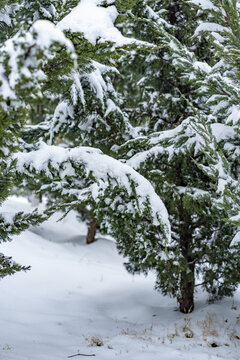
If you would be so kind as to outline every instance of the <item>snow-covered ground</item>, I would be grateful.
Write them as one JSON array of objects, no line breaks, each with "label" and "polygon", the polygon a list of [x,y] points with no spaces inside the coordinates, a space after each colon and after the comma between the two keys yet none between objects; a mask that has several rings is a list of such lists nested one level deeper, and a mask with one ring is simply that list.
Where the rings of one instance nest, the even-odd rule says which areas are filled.
[{"label": "snow-covered ground", "polygon": [[[85,226],[77,221],[73,212],[61,222],[57,223],[55,216],[39,227],[25,232],[9,243],[1,245],[1,251],[23,264],[32,266],[31,271],[1,280],[0,315],[0,360],[59,360],[78,353],[90,355],[94,354],[97,360],[156,360],[175,360],[180,359],[189,360],[240,359],[240,291],[237,292],[234,299],[225,299],[212,305],[207,305],[205,295],[199,294],[196,301],[196,309],[193,314],[185,315],[178,312],[175,301],[160,294],[153,290],[154,276],[130,276],[123,267],[123,259],[117,254],[114,242],[109,239],[100,239],[95,243],[87,246],[84,242]],[[32,208],[25,200],[17,198],[8,201],[4,206],[8,211]],[[80,356],[73,359],[84,358]]]}]

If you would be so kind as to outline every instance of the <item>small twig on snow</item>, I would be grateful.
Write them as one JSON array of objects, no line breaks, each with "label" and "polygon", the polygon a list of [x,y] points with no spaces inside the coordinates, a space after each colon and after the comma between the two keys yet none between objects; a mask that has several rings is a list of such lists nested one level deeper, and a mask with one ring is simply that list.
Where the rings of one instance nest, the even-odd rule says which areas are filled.
[{"label": "small twig on snow", "polygon": [[78,356],[97,356],[94,354],[83,354],[79,353],[77,354],[76,354],[68,356],[68,358],[70,358]]}]

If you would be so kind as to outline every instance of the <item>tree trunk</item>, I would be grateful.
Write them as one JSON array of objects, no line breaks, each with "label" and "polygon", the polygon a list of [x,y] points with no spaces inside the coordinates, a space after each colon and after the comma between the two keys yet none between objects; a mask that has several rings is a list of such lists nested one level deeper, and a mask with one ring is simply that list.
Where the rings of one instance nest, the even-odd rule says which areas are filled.
[{"label": "tree trunk", "polygon": [[91,218],[89,223],[88,232],[86,239],[86,243],[89,244],[93,243],[94,241],[95,243],[95,238],[97,227],[97,223],[95,219],[93,218]]},{"label": "tree trunk", "polygon": [[191,313],[194,309],[194,265],[191,265],[191,267],[189,267],[189,272],[184,271],[181,275],[181,286],[180,284],[181,298],[179,299],[180,307],[180,312],[185,313]]},{"label": "tree trunk", "polygon": [[193,242],[192,235],[193,237],[192,219],[190,214],[185,210],[182,198],[178,208],[179,212],[180,228],[179,227],[180,243],[181,253],[184,258],[186,262],[186,268],[181,272],[180,289],[181,297],[178,299],[180,307],[180,312],[185,313],[191,313],[194,309],[194,297],[195,275],[194,271],[195,269],[195,259],[192,254]]}]

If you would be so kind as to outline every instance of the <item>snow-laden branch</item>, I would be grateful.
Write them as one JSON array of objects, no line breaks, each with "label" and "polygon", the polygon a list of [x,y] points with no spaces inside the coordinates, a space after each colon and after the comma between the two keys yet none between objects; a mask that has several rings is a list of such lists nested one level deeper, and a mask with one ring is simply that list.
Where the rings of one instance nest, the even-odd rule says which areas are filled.
[{"label": "snow-laden branch", "polygon": [[[38,150],[27,153],[17,153],[15,157],[17,161],[16,169],[17,173],[29,177],[33,181],[40,183],[43,178],[45,179],[45,185],[39,185],[39,191],[45,191],[55,194],[64,200],[64,206],[70,209],[81,205],[90,203],[93,208],[103,212],[103,218],[111,225],[111,216],[118,218],[130,217],[136,221],[134,232],[138,227],[139,233],[145,231],[137,222],[137,218],[141,217],[145,219],[144,221],[162,229],[165,238],[170,239],[170,227],[167,211],[162,201],[155,192],[150,182],[130,167],[111,157],[103,154],[100,150],[86,147],[79,147],[70,149],[54,146],[49,146],[42,143]],[[61,201],[57,201],[56,206],[62,207]]]},{"label": "snow-laden branch", "polygon": [[125,45],[138,44],[147,45],[147,43],[123,36],[120,31],[116,28],[114,24],[119,14],[115,6],[114,5],[105,7],[101,6],[102,4],[102,0],[81,0],[77,6],[73,8],[71,12],[60,21],[57,26],[63,31],[69,31],[73,33],[82,33],[87,40],[93,45],[96,45],[97,41],[99,43],[110,42],[114,44],[114,47],[121,47]]},{"label": "snow-laden branch", "polygon": [[[192,125],[196,121],[195,117],[190,117],[181,122],[181,124],[170,130],[167,130],[154,133],[148,136],[143,136],[129,141],[120,148],[120,151],[125,152],[129,150],[127,157],[129,157],[127,164],[137,170],[147,161],[155,159],[160,155],[164,155],[168,161],[172,161],[173,157],[188,152],[193,152],[195,156],[200,152],[202,152],[202,148],[203,140],[201,136]],[[233,128],[227,125],[219,123],[209,124],[212,133],[218,144],[222,141],[225,142],[237,135]],[[139,150],[134,156],[130,156],[132,149],[137,142]]]},{"label": "snow-laden branch", "polygon": [[[74,58],[74,48],[70,40],[66,38],[62,31],[49,21],[44,20],[40,20],[35,23],[28,32],[19,32],[12,38],[6,41],[0,48],[0,96],[3,100],[10,99],[14,100],[19,98],[15,90],[17,86],[21,86],[28,90],[30,86],[34,89],[35,94],[39,88],[39,84],[46,79],[46,75],[42,69],[44,61],[53,57],[53,53],[51,50],[51,45],[59,45],[62,47],[66,48],[67,52]],[[6,62],[8,64],[8,68],[6,72]]]}]

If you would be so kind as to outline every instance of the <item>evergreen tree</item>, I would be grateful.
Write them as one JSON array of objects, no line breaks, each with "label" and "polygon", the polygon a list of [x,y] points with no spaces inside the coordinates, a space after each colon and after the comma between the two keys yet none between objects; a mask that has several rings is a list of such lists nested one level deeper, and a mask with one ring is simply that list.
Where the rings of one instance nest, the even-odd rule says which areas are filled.
[{"label": "evergreen tree", "polygon": [[[54,17],[55,24],[61,19],[58,26],[63,29],[74,44],[77,56],[78,68],[72,71],[66,79],[65,75],[66,88],[63,93],[63,79],[61,79],[61,88],[49,92],[49,83],[46,87],[46,95],[38,106],[32,107],[32,123],[37,126],[30,125],[25,128],[24,140],[30,145],[41,137],[45,141],[49,141],[53,144],[59,143],[63,146],[73,147],[82,145],[99,147],[105,154],[113,155],[112,147],[121,144],[135,134],[134,129],[130,125],[126,114],[121,111],[119,97],[113,87],[111,78],[117,71],[113,64],[119,56],[134,44],[133,40],[124,38],[113,26],[111,31],[116,32],[122,43],[120,45],[108,35],[107,41],[101,39],[92,39],[92,33],[85,28],[87,19],[83,19],[77,9],[81,7],[83,13],[87,8],[94,13],[97,9],[100,22],[102,14],[108,23],[112,12],[116,13],[116,8],[107,5],[103,8],[96,8],[96,4],[83,1],[80,5],[72,9],[74,2],[68,3],[57,11],[58,15]],[[77,210],[81,219],[89,222],[89,232],[87,236],[87,242],[93,242],[97,224],[93,216],[93,210],[89,208],[78,208]],[[81,17],[78,28],[69,25],[77,16]],[[49,204],[55,202],[53,194],[48,194]],[[106,31],[106,25],[102,23],[102,32]],[[62,68],[67,65],[62,58]],[[88,24],[91,29],[91,16]],[[30,186],[30,190],[34,190],[34,186]],[[123,6],[123,2],[117,6]],[[39,114],[39,105],[41,110]]]},{"label": "evergreen tree", "polygon": [[[225,208],[227,212],[229,221],[235,225],[239,225],[240,213],[240,193],[239,182],[240,164],[239,160],[240,148],[239,135],[240,115],[239,106],[240,100],[238,91],[240,74],[239,55],[240,43],[239,39],[240,23],[240,14],[239,1],[224,1],[220,3],[213,1],[206,4],[197,1],[193,1],[199,11],[207,12],[210,24],[208,22],[200,23],[195,33],[198,37],[205,33],[208,35],[216,54],[216,59],[219,59],[198,84],[200,92],[206,96],[208,107],[208,112],[202,112],[198,118],[199,121],[195,123],[196,129],[201,136],[203,149],[207,159],[207,164],[199,166],[212,180],[219,206]],[[220,122],[211,125],[213,116]],[[238,262],[239,256],[235,255]]]},{"label": "evergreen tree", "polygon": [[[122,15],[122,23],[120,20],[118,25],[127,35],[150,42],[155,45],[156,51],[137,51],[131,52],[120,59],[119,67],[122,78],[122,82],[116,84],[120,90],[125,96],[125,101],[124,106],[131,119],[132,123],[143,127],[141,132],[164,130],[170,128],[179,122],[181,118],[186,116],[192,113],[192,109],[188,105],[181,93],[187,96],[193,91],[191,85],[181,79],[181,72],[174,67],[171,60],[171,55],[166,47],[162,45],[160,28],[163,27],[171,34],[183,43],[191,48],[201,59],[205,59],[209,57],[210,53],[205,39],[192,39],[192,35],[195,28],[196,20],[201,16],[197,16],[189,2],[176,0],[172,1],[158,1],[140,0],[133,9],[130,18]],[[192,94],[192,101],[194,101],[194,94]],[[130,90],[133,96],[128,95]]]},{"label": "evergreen tree", "polygon": [[[202,132],[199,127],[204,118],[204,126],[211,125],[211,130],[217,134],[223,122],[223,106],[226,106],[226,111],[230,110],[229,103],[219,105],[220,96],[212,90],[218,88],[222,97],[229,81],[220,87],[221,79],[219,53],[211,48],[212,52],[211,56],[207,55],[204,62],[201,51],[196,51],[195,44],[205,40],[198,36],[205,28],[201,23],[196,30],[193,42],[189,43],[192,33],[187,37],[188,41],[184,44],[176,37],[181,31],[174,34],[171,30],[171,24],[166,25],[167,18],[160,19],[159,13],[153,11],[147,6],[148,11],[156,23],[152,25],[154,34],[158,35],[158,42],[165,50],[165,58],[172,70],[170,74],[171,80],[175,69],[175,76],[179,78],[174,83],[172,89],[167,82],[169,96],[172,103],[175,101],[174,92],[179,100],[183,91],[182,101],[177,100],[176,113],[157,100],[157,109],[166,109],[166,126],[159,112],[160,119],[156,122],[156,117],[150,115],[145,130],[145,135],[129,141],[121,147],[122,154],[130,165],[151,181],[157,193],[163,200],[168,210],[172,232],[172,240],[165,248],[163,243],[159,250],[159,255],[155,256],[157,239],[153,236],[148,248],[147,256],[141,257],[139,253],[139,245],[136,241],[130,249],[124,241],[118,245],[120,250],[129,260],[127,267],[131,272],[147,271],[154,269],[157,275],[156,288],[177,298],[180,305],[180,311],[187,313],[192,311],[194,307],[194,291],[196,286],[202,286],[214,298],[232,294],[239,282],[239,250],[231,248],[231,242],[237,230],[222,219],[227,216],[226,208],[218,203],[209,175],[201,170],[206,164],[208,158],[203,150]],[[216,2],[216,7],[219,18],[215,17],[217,25],[213,29],[222,29],[222,22],[226,16],[222,10],[223,3]],[[217,136],[218,146],[227,148],[228,136]],[[199,13],[200,18],[205,19],[203,23],[210,22],[212,18],[205,10]],[[236,166],[236,159],[233,155],[234,147],[232,147],[229,153],[234,169]],[[138,118],[139,114],[138,107],[132,110],[132,117]],[[147,68],[146,77],[149,82],[148,74],[154,73],[155,66],[151,71]],[[155,91],[154,80],[151,84],[153,95]],[[161,100],[161,92],[157,91],[157,98]],[[236,143],[235,135],[232,139],[232,144]],[[230,46],[231,42],[229,37],[226,43]],[[177,111],[179,103],[183,110]],[[195,15],[195,7],[191,9]],[[195,1],[194,7],[200,1]],[[225,43],[222,48],[227,48]],[[181,83],[181,87],[176,86]]]},{"label": "evergreen tree", "polygon": [[[69,11],[58,14],[61,20],[57,23],[57,28],[63,30],[74,46],[77,65],[68,72],[69,61],[60,51],[45,68],[49,76],[45,82],[45,94],[58,103],[52,115],[50,108],[43,122],[25,127],[22,152],[17,155],[17,168],[19,179],[25,181],[40,194],[47,194],[49,199],[47,215],[62,209],[64,217],[71,209],[87,212],[99,224],[100,230],[109,233],[122,240],[128,236],[129,243],[137,237],[144,244],[144,239],[148,239],[155,230],[164,241],[169,237],[169,225],[165,208],[160,199],[155,193],[149,182],[126,165],[105,154],[116,156],[116,148],[125,141],[134,136],[135,130],[130,124],[126,115],[119,107],[120,101],[111,81],[111,74],[117,71],[113,64],[118,57],[129,49],[139,46],[147,48],[149,44],[124,37],[114,26],[114,22],[118,15],[116,7],[98,0],[90,1],[83,0]],[[63,143],[56,146],[59,137]],[[59,73],[58,63],[62,67]],[[65,11],[69,5],[65,3]],[[92,147],[98,147],[99,151]]]},{"label": "evergreen tree", "polygon": [[[29,117],[29,104],[33,103],[38,98],[42,96],[42,87],[47,76],[44,70],[44,65],[50,61],[57,50],[61,49],[73,64],[72,53],[73,55],[73,47],[70,41],[66,39],[62,32],[54,27],[51,23],[43,21],[37,22],[27,31],[16,31],[14,17],[15,13],[20,5],[17,1],[9,1],[8,4],[1,2],[0,18],[5,27],[8,31],[3,32],[0,45],[0,134],[0,165],[1,171],[0,194],[1,205],[10,193],[15,179],[16,162],[13,157],[14,153],[19,149],[21,137],[21,132],[23,125]],[[1,212],[0,219],[1,224],[0,237],[0,242],[6,241],[10,240],[10,236],[19,233],[30,225],[33,225],[45,219],[47,215],[41,215],[35,211],[31,214],[27,214],[20,212],[11,217],[8,213]],[[12,259],[1,254],[0,277],[13,274],[17,271],[29,269],[27,267],[21,266],[15,263]],[[7,34],[11,32],[16,34],[7,40]],[[49,33],[48,39],[44,36],[46,29]]]}]

